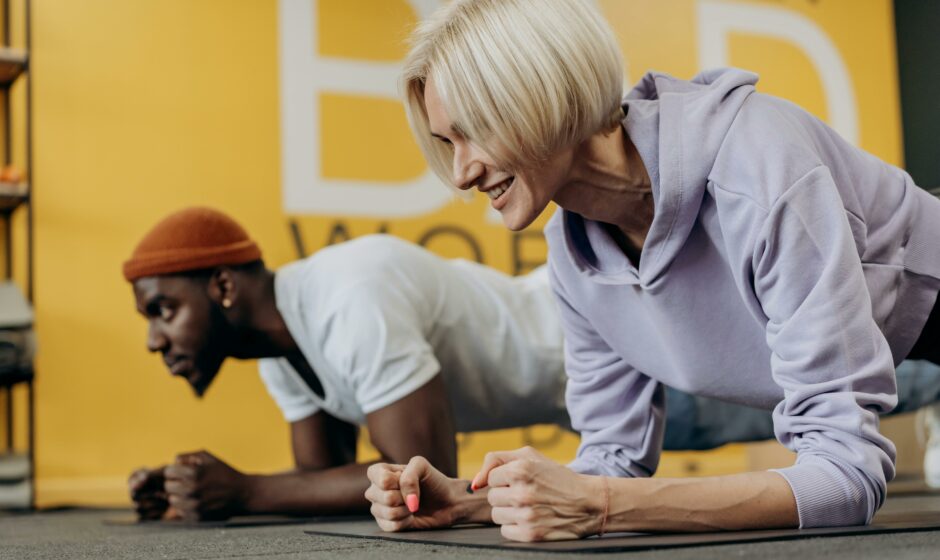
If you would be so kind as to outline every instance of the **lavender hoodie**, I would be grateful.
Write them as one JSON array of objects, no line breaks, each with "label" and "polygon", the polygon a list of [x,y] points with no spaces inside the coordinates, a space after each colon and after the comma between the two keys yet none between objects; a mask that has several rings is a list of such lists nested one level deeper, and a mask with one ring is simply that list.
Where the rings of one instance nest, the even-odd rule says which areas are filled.
[{"label": "lavender hoodie", "polygon": [[637,147],[652,180],[655,216],[637,269],[597,223],[560,209],[546,228],[552,284],[560,303],[566,340],[567,402],[573,426],[583,436],[573,470],[615,476],[651,476],[657,467],[664,423],[663,383],[691,393],[772,410],[777,439],[799,454],[795,465],[778,471],[789,483],[796,498],[801,528],[868,523],[885,499],[886,482],[894,476],[895,447],[878,430],[878,415],[897,405],[894,366],[903,360],[917,339],[940,289],[940,202],[915,186],[908,174],[848,144],[823,123],[789,102],[755,92],[756,75],[738,69],[705,72],[688,83],[659,73],[648,74],[626,97],[624,126]]}]

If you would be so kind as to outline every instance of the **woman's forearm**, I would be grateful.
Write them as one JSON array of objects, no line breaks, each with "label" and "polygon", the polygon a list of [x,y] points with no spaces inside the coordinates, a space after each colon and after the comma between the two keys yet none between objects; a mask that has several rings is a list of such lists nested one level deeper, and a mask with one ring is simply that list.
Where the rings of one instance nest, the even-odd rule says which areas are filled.
[{"label": "woman's forearm", "polygon": [[454,513],[454,525],[463,524],[492,524],[491,507],[488,501],[487,496],[489,488],[480,489],[474,492],[467,492],[470,484],[470,480],[457,480],[456,483],[460,491],[452,506]]},{"label": "woman's forearm", "polygon": [[[671,479],[626,479],[608,478],[609,490],[609,508],[604,532],[694,532],[798,527],[799,521],[795,499],[788,483],[781,475],[769,471],[714,477]],[[601,502],[594,507],[603,512],[603,481],[597,480],[599,491],[593,499]],[[599,518],[596,533],[601,530]]]}]

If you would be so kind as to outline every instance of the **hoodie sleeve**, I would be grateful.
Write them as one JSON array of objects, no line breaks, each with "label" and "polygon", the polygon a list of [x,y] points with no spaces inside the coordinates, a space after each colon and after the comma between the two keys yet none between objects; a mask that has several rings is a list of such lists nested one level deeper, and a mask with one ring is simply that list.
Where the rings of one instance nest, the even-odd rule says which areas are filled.
[{"label": "hoodie sleeve", "polygon": [[661,385],[624,362],[593,329],[586,319],[571,306],[552,268],[550,267],[552,285],[559,303],[565,340],[565,363],[567,375],[566,402],[573,429],[580,433],[581,441],[575,460],[567,466],[578,473],[622,477],[649,477],[655,472],[662,444],[664,416],[664,391]]},{"label": "hoodie sleeve", "polygon": [[867,524],[885,499],[886,484],[894,475],[895,447],[879,430],[879,414],[892,410],[897,401],[892,355],[886,340],[873,319],[869,293],[846,212],[828,169],[819,165],[794,183],[771,207],[755,243],[752,263],[755,293],[768,320],[766,328],[773,377],[785,394],[773,413],[775,433],[779,441],[798,454],[796,465],[776,471],[788,480],[796,500],[801,528]]}]

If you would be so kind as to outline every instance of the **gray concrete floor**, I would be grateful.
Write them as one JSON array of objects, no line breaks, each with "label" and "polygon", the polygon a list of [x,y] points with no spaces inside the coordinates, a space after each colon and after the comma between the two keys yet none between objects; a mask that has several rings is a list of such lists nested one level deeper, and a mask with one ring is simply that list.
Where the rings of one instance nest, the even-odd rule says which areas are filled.
[{"label": "gray concrete floor", "polygon": [[414,559],[419,558],[465,559],[482,557],[501,558],[596,558],[628,557],[632,560],[661,559],[759,558],[765,560],[857,559],[864,558],[899,560],[940,558],[940,531],[915,532],[860,536],[818,538],[792,541],[713,546],[628,553],[599,553],[574,555],[477,549],[324,536],[312,536],[304,533],[305,525],[289,525],[228,528],[189,528],[182,526],[127,525],[123,526],[105,525],[104,520],[127,516],[129,512],[118,510],[89,510],[85,509],[0,516],[0,559],[22,560],[71,558],[78,559],[124,558],[147,559],[213,559],[224,558],[278,560],[309,558],[342,557],[346,559]]}]

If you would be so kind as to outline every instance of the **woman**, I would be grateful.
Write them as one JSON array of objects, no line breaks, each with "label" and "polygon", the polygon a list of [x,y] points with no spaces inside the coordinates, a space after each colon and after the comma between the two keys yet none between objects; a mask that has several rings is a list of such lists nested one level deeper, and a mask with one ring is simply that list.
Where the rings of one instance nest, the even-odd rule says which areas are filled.
[{"label": "woman", "polygon": [[[878,414],[896,406],[894,365],[907,357],[940,361],[935,304],[940,286],[940,203],[916,187],[907,174],[849,145],[821,122],[790,103],[754,92],[755,75],[734,69],[706,72],[688,82],[653,73],[621,99],[622,62],[611,30],[590,4],[574,0],[465,0],[448,5],[415,32],[404,75],[408,113],[416,137],[436,173],[458,188],[485,191],[511,230],[526,228],[553,200],[560,208],[546,229],[553,288],[561,307],[566,341],[567,403],[573,426],[583,436],[577,457],[566,469],[528,449],[490,454],[472,482],[473,495],[417,457],[408,466],[378,465],[370,468],[372,510],[382,529],[391,530],[491,519],[507,538],[521,540],[573,538],[616,531],[686,531],[867,524],[885,499],[886,482],[894,475],[895,446],[878,432]],[[797,464],[786,469],[698,479],[653,479],[662,438],[663,384],[703,396],[772,409],[776,438],[798,454]]]}]

